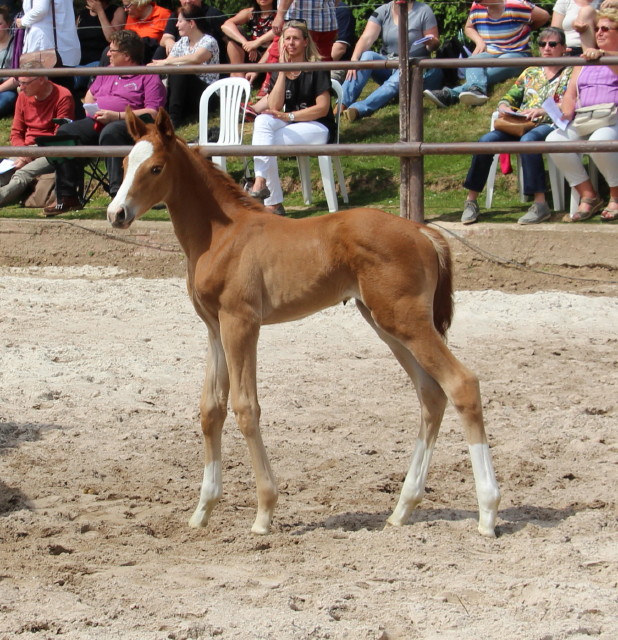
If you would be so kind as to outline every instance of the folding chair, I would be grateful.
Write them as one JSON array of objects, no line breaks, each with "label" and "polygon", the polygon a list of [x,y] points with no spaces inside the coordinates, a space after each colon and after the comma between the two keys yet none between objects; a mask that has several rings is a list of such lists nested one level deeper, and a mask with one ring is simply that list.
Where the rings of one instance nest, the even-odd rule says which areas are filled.
[{"label": "folding chair", "polygon": [[[79,196],[82,206],[85,206],[93,197],[98,189],[101,188],[107,193],[109,193],[109,183],[105,166],[101,166],[102,160],[99,158],[79,158],[83,163],[83,178],[82,182],[79,186]],[[51,136],[39,136],[35,138],[37,146],[45,147],[60,146],[79,146],[80,142],[78,136],[60,134]],[[72,157],[48,157],[47,159],[51,165],[55,167],[67,160],[77,159]]]}]

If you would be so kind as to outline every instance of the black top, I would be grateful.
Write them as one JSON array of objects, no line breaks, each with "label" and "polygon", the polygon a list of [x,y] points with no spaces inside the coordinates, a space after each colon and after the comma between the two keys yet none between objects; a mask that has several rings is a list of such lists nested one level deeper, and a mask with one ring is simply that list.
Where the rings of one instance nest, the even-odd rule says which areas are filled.
[{"label": "black top", "polygon": [[[92,16],[87,8],[78,13],[77,31],[81,49],[81,54],[80,65],[84,65],[94,62],[98,62],[109,43],[105,37],[99,19],[97,15]],[[118,6],[110,3],[105,9],[105,14],[110,22]]]},{"label": "black top", "polygon": [[[286,77],[285,90],[284,111],[289,112],[297,111],[308,107],[315,106],[317,97],[325,91],[331,92],[331,81],[329,71],[302,71],[298,78],[292,80]],[[326,126],[329,131],[329,137],[328,142],[334,142],[336,135],[336,124],[332,109],[329,108],[326,115],[316,120]],[[277,78],[278,73],[272,73],[271,91]]]}]

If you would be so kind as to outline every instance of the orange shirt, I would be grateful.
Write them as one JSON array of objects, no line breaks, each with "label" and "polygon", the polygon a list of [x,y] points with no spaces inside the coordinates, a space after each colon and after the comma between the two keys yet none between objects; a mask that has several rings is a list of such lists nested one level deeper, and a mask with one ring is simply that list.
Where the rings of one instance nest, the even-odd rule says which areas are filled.
[{"label": "orange shirt", "polygon": [[127,19],[125,29],[133,31],[143,38],[147,37],[155,39],[158,43],[164,32],[168,19],[172,12],[153,3],[152,11],[148,17],[142,20],[138,20],[128,15]]}]

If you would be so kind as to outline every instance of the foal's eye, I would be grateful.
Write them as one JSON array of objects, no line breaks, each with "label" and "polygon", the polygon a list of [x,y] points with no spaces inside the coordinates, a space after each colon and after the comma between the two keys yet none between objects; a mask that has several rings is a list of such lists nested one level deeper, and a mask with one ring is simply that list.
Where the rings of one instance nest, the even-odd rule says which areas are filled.
[{"label": "foal's eye", "polygon": [[162,167],[160,166],[153,166],[151,170],[151,172],[153,175],[157,175],[161,173],[162,169]]}]

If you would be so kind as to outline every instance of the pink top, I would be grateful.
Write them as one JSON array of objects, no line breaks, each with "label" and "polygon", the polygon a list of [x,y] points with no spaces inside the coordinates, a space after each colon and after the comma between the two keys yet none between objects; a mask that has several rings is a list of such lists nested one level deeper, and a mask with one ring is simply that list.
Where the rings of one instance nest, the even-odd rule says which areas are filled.
[{"label": "pink top", "polygon": [[582,70],[577,80],[578,98],[578,107],[583,107],[612,102],[618,105],[618,76],[607,66],[585,66]]}]

